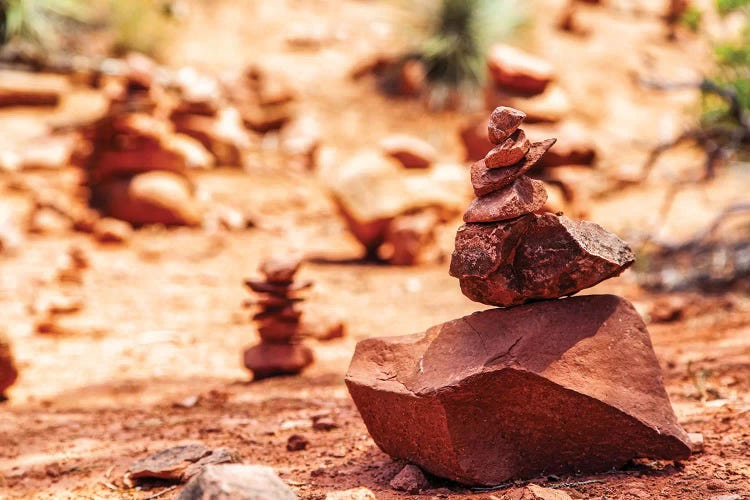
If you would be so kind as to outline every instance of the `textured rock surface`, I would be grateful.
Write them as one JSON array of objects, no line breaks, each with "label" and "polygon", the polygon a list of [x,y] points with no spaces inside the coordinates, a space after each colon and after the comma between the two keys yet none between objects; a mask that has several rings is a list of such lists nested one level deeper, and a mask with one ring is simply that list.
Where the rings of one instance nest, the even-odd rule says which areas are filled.
[{"label": "textured rock surface", "polygon": [[211,464],[237,462],[236,453],[228,448],[220,448],[213,450],[200,443],[175,446],[162,450],[137,460],[131,465],[128,473],[131,479],[137,480],[144,479],[157,479],[180,482],[184,482],[199,472],[204,467]]},{"label": "textured rock surface", "polygon": [[188,483],[176,498],[179,500],[294,500],[298,498],[270,467],[236,464],[214,465],[208,466]]},{"label": "textured rock surface", "polygon": [[416,494],[424,490],[429,489],[431,485],[420,468],[412,464],[408,464],[389,482],[390,486],[395,489],[401,491],[411,494]]},{"label": "textured rock surface", "polygon": [[631,458],[682,459],[691,455],[686,433],[678,425],[668,399],[646,327],[632,305],[622,298],[608,295],[579,297],[541,302],[508,309],[490,309],[439,325],[419,334],[360,341],[345,380],[374,442],[390,455],[413,462],[428,472],[468,484],[492,485],[515,478],[530,478],[538,475],[604,471],[624,464]]},{"label": "textured rock surface", "polygon": [[523,159],[531,145],[523,130],[518,129],[511,136],[488,152],[485,158],[485,164],[487,168],[494,168],[511,166]]},{"label": "textured rock surface", "polygon": [[10,344],[6,338],[0,333],[0,400],[2,399],[6,390],[16,381],[18,374],[11,351]]},{"label": "textured rock surface", "polygon": [[537,164],[541,160],[543,155],[555,144],[556,139],[547,139],[547,140],[533,144],[524,158],[516,164],[503,168],[492,168],[488,167],[485,160],[481,160],[474,163],[471,168],[471,181],[476,195],[479,196],[498,190],[510,184]]},{"label": "textured rock surface", "polygon": [[512,219],[522,215],[534,212],[542,208],[547,200],[547,196],[543,182],[522,175],[512,184],[500,190],[489,193],[473,200],[467,209],[463,217],[464,222],[483,222],[502,221]]},{"label": "textured rock surface", "polygon": [[526,117],[525,113],[519,110],[512,108],[503,106],[499,106],[491,113],[488,125],[488,137],[491,143],[498,145],[502,143],[512,134],[516,131]]},{"label": "textured rock surface", "polygon": [[627,244],[595,223],[574,220],[548,213],[543,215],[530,214],[504,223],[488,224],[466,224],[458,230],[449,273],[460,280],[462,292],[472,300],[490,305],[509,306],[540,299],[551,299],[573,294],[611,277],[617,276],[634,262],[634,256]]}]

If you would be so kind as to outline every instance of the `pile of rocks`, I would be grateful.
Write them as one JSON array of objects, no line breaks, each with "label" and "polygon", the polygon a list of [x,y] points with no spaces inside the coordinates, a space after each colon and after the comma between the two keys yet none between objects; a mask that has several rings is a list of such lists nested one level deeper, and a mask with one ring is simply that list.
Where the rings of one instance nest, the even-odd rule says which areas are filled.
[{"label": "pile of rocks", "polygon": [[0,402],[6,398],[5,391],[14,384],[18,376],[18,372],[15,365],[9,341],[0,333]]},{"label": "pile of rocks", "polygon": [[244,364],[252,372],[255,380],[281,375],[297,374],[313,362],[313,354],[310,348],[300,343],[302,331],[300,320],[302,313],[296,305],[303,300],[297,293],[312,286],[310,281],[294,283],[294,277],[302,261],[295,257],[269,259],[261,264],[260,271],[265,277],[264,281],[246,280],[245,285],[252,291],[260,295],[257,300],[245,303],[249,306],[256,307],[257,311],[252,317],[257,327],[262,342],[244,351]]},{"label": "pile of rocks", "polygon": [[539,475],[606,471],[638,457],[675,460],[690,456],[689,438],[678,423],[663,385],[662,376],[645,324],[628,300],[611,294],[564,298],[622,272],[634,262],[633,253],[622,240],[595,224],[550,213],[537,213],[546,199],[543,187],[522,175],[529,164],[537,161],[552,141],[528,145],[518,127],[525,116],[517,110],[501,107],[493,112],[489,128],[490,139],[497,145],[472,171],[472,182],[478,197],[465,213],[466,224],[459,229],[449,272],[460,280],[462,292],[474,301],[503,307],[486,310],[430,328],[423,333],[393,338],[368,339],[358,344],[345,382],[375,442],[392,456],[413,462],[431,473],[467,484],[493,485],[518,478],[531,478]]},{"label": "pile of rocks", "polygon": [[92,206],[111,216],[136,224],[198,225],[201,219],[189,173],[191,167],[210,165],[210,156],[201,145],[189,137],[176,133],[170,122],[163,118],[159,108],[164,100],[161,87],[152,83],[152,75],[144,69],[137,72],[135,67],[127,77],[109,82],[104,88],[111,101],[107,114],[81,129],[86,146],[78,152],[75,161],[84,168]]}]

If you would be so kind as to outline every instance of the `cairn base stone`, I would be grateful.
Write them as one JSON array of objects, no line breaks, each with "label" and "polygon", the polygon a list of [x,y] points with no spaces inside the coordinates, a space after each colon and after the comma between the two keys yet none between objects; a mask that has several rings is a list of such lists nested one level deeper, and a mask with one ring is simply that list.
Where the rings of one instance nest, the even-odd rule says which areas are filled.
[{"label": "cairn base stone", "polygon": [[251,370],[255,380],[283,375],[293,375],[298,374],[305,368],[313,362],[314,357],[311,349],[305,345],[297,344],[282,344],[262,343],[247,349],[244,353],[244,363],[247,369]]},{"label": "cairn base stone", "polygon": [[411,462],[436,475],[467,484],[492,485],[518,478],[530,478],[543,474],[592,473],[619,467],[636,457],[672,460],[690,457],[689,438],[677,422],[663,384],[661,373],[645,324],[629,302],[613,295],[593,295],[534,303],[509,309],[490,309],[442,324],[419,334],[363,340],[358,344],[345,382],[373,439],[388,455]]}]

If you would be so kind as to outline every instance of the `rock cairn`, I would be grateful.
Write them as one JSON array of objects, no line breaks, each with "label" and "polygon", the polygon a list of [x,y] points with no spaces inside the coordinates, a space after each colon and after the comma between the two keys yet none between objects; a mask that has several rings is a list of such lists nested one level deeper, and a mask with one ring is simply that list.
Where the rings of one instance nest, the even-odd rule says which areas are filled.
[{"label": "rock cairn", "polygon": [[398,337],[367,339],[358,344],[346,378],[347,386],[375,442],[390,455],[413,462],[433,474],[468,484],[493,485],[515,479],[528,479],[539,475],[605,471],[639,457],[674,460],[690,456],[689,439],[674,415],[645,324],[631,304],[620,296],[598,295],[563,298],[619,274],[635,261],[627,243],[595,224],[549,213],[538,213],[546,198],[543,185],[523,175],[555,141],[530,143],[519,128],[525,114],[512,108],[498,108],[491,114],[489,136],[496,147],[472,167],[472,182],[477,196],[464,215],[465,225],[458,230],[449,273],[460,280],[462,292],[476,302],[499,306],[433,327],[422,333]]},{"label": "rock cairn", "polygon": [[300,343],[302,331],[300,319],[302,313],[297,306],[303,299],[298,296],[299,292],[312,286],[311,281],[295,282],[294,277],[301,263],[301,259],[294,257],[268,259],[261,264],[260,271],[264,276],[264,280],[246,280],[245,285],[259,296],[256,300],[247,302],[246,305],[256,308],[257,312],[252,317],[257,327],[262,342],[244,351],[244,365],[253,372],[255,380],[281,375],[298,374],[313,361],[313,354],[310,348]]},{"label": "rock cairn", "polygon": [[[188,169],[204,162],[205,150],[191,138],[175,133],[172,124],[160,116],[157,110],[164,98],[161,87],[152,84],[152,79],[148,71],[133,71],[125,79],[110,82],[104,89],[110,99],[109,109],[102,118],[83,128],[81,132],[87,146],[77,154],[76,162],[84,168],[92,206],[102,210],[105,214],[136,224],[198,225],[201,219]],[[196,150],[202,159],[195,159]]]}]

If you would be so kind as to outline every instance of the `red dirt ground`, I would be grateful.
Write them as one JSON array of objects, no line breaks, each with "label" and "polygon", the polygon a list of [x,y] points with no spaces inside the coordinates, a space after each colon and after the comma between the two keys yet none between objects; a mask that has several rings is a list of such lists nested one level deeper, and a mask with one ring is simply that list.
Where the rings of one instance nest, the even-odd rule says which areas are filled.
[{"label": "red dirt ground", "polygon": [[[79,233],[30,235],[18,256],[0,258],[0,328],[12,339],[22,376],[0,409],[0,498],[148,498],[166,490],[163,484],[140,490],[126,488],[120,478],[135,457],[190,440],[235,448],[246,462],[271,465],[301,498],[324,498],[326,493],[365,485],[382,499],[406,497],[387,485],[402,465],[376,449],[348,395],[342,379],[357,340],[372,336],[411,333],[482,308],[461,295],[457,281],[447,275],[447,262],[404,268],[357,263],[359,251],[318,180],[263,157],[247,172],[226,168],[199,174],[198,185],[214,199],[251,214],[258,226],[247,231],[210,233],[196,229],[143,229],[125,246],[101,246]],[[420,103],[389,100],[376,94],[368,82],[353,83],[345,76],[354,63],[395,43],[394,11],[379,3],[353,0],[252,2],[226,1],[199,3],[169,51],[171,64],[192,64],[212,72],[239,68],[258,59],[290,76],[301,95],[301,111],[320,118],[327,143],[345,151],[376,144],[382,135],[407,131],[429,139],[452,161],[461,157],[456,131],[462,117],[453,113],[427,115]],[[638,499],[660,498],[703,499],[732,493],[750,495],[750,297],[728,292],[714,296],[692,295],[682,320],[649,325],[671,399],[684,428],[705,435],[705,450],[682,464],[642,462],[609,474],[542,479],[577,498]],[[647,71],[677,79],[699,73],[707,48],[696,39],[667,44],[653,3],[613,2],[607,7],[585,7],[579,20],[594,31],[584,39],[554,31],[554,16],[538,21],[527,45],[553,62],[577,109],[574,114],[602,139],[602,171],[641,162],[649,146],[679,130],[696,95],[686,92],[667,94],[645,91],[632,83],[633,71]],[[345,339],[313,344],[318,361],[301,376],[250,383],[240,360],[243,347],[257,340],[244,310],[242,279],[254,275],[261,259],[292,247],[318,257],[298,274],[316,281],[305,307],[307,320],[343,317],[349,329]],[[39,290],[49,288],[53,264],[72,245],[80,246],[92,261],[80,291],[86,305],[81,312],[61,320],[65,333],[48,337],[35,333],[28,307]],[[584,200],[591,218],[629,237],[654,223],[654,209],[664,195],[664,180],[675,165],[694,164],[695,153],[680,151],[661,162],[651,183],[615,193],[603,200]],[[662,228],[663,237],[683,237],[703,228],[713,214],[747,192],[747,174],[729,168],[718,180],[684,193]],[[18,179],[63,193],[72,193],[76,171],[68,170],[0,174],[0,207],[21,217],[28,209],[29,195],[9,188]],[[642,291],[632,270],[586,293],[616,292],[632,300],[644,315],[664,296]],[[284,43],[285,33],[297,26],[315,26],[334,36],[317,51],[293,51]],[[514,490],[476,491],[438,481],[423,497],[497,499]],[[21,118],[32,124],[48,118],[35,113],[17,112],[0,116],[4,130]],[[327,432],[311,430],[311,416],[329,413],[340,427]],[[286,452],[286,439],[295,432],[306,435],[312,444],[304,451]],[[457,220],[445,229],[443,252],[449,256]],[[559,12],[565,1],[542,1],[544,12]],[[189,409],[179,404],[191,395],[199,398]],[[171,498],[178,490],[168,490],[161,498]]]}]

